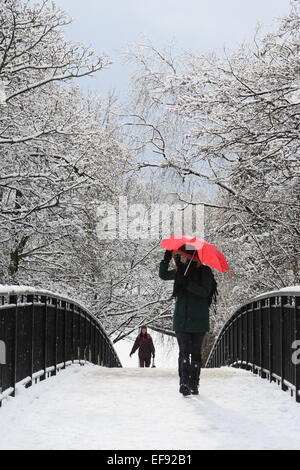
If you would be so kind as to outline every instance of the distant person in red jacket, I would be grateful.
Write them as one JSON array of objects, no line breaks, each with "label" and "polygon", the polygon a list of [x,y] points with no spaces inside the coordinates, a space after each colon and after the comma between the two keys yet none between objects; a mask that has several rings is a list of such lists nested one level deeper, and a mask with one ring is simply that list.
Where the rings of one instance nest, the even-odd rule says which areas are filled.
[{"label": "distant person in red jacket", "polygon": [[151,355],[155,358],[155,350],[153,342],[151,336],[147,332],[147,326],[142,324],[140,333],[137,337],[130,353],[130,358],[138,348],[139,350],[138,354],[139,358],[139,367],[149,367],[151,362]]}]

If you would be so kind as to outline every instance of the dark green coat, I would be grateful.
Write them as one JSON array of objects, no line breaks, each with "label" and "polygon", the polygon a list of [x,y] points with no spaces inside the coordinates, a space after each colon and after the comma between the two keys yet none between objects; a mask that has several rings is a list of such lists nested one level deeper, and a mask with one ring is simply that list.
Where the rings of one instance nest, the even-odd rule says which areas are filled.
[{"label": "dark green coat", "polygon": [[[212,272],[209,266],[202,265],[199,269],[202,269],[201,285],[191,280],[189,280],[186,287],[176,298],[175,308],[173,316],[173,330],[183,332],[204,332],[209,331],[209,313],[208,298],[210,294],[212,286]],[[168,270],[168,264],[162,260],[159,267],[159,277],[164,280],[174,280],[176,271],[175,269]]]}]

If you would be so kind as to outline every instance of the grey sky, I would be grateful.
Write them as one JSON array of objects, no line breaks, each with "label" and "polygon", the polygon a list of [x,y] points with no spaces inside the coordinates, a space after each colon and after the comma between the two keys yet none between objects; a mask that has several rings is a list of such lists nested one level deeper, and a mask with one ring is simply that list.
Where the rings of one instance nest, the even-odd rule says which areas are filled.
[{"label": "grey sky", "polygon": [[73,24],[66,29],[66,37],[90,45],[99,53],[106,53],[114,62],[110,69],[100,72],[93,78],[82,79],[80,83],[86,88],[96,89],[99,93],[104,94],[110,89],[114,89],[122,101],[124,101],[128,86],[130,71],[122,62],[120,51],[129,43],[142,41],[142,35],[147,36],[156,47],[164,47],[169,40],[174,41],[177,51],[188,50],[197,53],[209,52],[213,50],[220,51],[225,46],[229,49],[233,49],[243,42],[251,42],[258,23],[262,24],[267,31],[272,30],[275,26],[275,19],[288,13],[290,9],[290,0],[137,0],[55,0],[58,5],[67,11],[73,19]]}]

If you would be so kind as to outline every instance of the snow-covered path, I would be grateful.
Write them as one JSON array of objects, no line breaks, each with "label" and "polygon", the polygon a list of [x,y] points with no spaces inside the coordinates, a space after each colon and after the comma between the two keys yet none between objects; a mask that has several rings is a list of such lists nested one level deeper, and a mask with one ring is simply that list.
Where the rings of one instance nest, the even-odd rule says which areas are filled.
[{"label": "snow-covered path", "polygon": [[209,449],[300,449],[300,406],[286,393],[282,392],[276,384],[271,384],[248,372],[231,368],[202,370],[200,396],[182,397],[178,392],[177,370],[173,369],[151,368],[147,369],[131,368],[109,369],[88,364],[84,366],[73,365],[62,371],[58,375],[20,392],[16,398],[9,398],[0,410],[1,433],[0,438],[0,449]]}]

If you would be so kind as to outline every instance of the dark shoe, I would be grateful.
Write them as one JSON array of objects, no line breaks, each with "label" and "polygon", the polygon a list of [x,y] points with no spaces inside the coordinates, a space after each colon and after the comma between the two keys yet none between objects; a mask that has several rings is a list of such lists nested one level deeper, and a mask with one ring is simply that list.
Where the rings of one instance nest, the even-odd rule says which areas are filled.
[{"label": "dark shoe", "polygon": [[199,391],[198,388],[194,388],[196,389],[191,389],[191,394],[195,395],[199,395]]},{"label": "dark shoe", "polygon": [[191,391],[188,385],[184,384],[181,384],[179,390],[180,394],[181,392],[183,396],[186,396],[191,394]]}]

